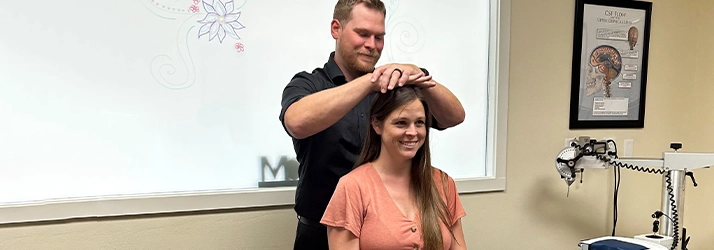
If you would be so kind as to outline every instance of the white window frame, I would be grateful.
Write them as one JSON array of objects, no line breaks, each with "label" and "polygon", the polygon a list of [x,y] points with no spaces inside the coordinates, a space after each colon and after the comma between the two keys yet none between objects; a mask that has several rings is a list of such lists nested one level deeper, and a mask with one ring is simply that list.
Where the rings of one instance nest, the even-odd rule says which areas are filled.
[{"label": "white window frame", "polygon": [[489,0],[490,7],[489,55],[488,84],[488,115],[486,157],[486,177],[470,178],[461,178],[455,179],[459,193],[468,193],[498,191],[505,191],[506,185],[506,167],[508,99],[510,31],[510,6],[511,0]]}]

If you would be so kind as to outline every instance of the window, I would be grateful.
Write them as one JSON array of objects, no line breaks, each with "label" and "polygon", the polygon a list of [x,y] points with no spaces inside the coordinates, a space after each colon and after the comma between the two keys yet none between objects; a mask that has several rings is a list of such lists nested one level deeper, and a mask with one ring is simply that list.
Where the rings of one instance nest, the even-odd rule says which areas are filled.
[{"label": "window", "polygon": [[[258,183],[284,177],[286,168],[270,169],[294,164],[292,143],[279,124],[280,94],[290,78],[299,71],[309,71],[324,64],[335,44],[328,32],[334,0],[320,0],[320,4],[304,6],[295,1],[283,1],[279,10],[266,1],[202,2],[186,6],[167,1],[142,1],[138,4],[86,2],[84,6],[67,6],[48,0],[33,3],[14,1],[0,11],[0,21],[22,23],[5,31],[13,36],[0,37],[0,118],[0,191],[0,223],[52,220],[83,217],[156,213],[293,204],[295,187],[258,188]],[[387,0],[388,9],[386,45],[380,63],[409,62],[425,68],[460,98],[467,111],[467,121],[457,127],[432,133],[433,164],[455,177],[460,192],[505,190],[505,166],[510,0],[491,0],[438,3],[431,1],[413,1]],[[37,5],[51,6],[30,17],[18,11]],[[223,22],[214,23],[204,19],[211,13],[227,15]],[[83,15],[66,15],[81,9]],[[82,22],[79,18],[104,22]],[[212,30],[210,25],[219,25],[222,29]],[[47,37],[59,38],[48,42]]]}]

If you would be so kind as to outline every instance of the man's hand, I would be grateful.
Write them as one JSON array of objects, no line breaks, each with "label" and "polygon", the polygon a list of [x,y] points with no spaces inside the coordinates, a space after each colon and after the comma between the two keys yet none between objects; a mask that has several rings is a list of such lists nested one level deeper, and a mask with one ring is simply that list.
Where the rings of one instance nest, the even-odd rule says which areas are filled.
[{"label": "man's hand", "polygon": [[410,64],[388,64],[376,68],[372,74],[371,82],[374,84],[374,90],[383,93],[396,87],[401,87],[407,84],[413,84],[423,88],[429,88],[436,85],[435,81],[431,81],[432,76],[424,76],[424,73],[416,65]]}]

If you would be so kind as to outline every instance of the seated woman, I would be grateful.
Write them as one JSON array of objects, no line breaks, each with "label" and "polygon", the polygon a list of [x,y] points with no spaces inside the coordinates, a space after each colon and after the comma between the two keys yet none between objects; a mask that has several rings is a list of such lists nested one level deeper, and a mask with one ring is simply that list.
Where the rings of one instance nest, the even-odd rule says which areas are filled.
[{"label": "seated woman", "polygon": [[405,86],[377,96],[370,110],[371,124],[365,140],[365,144],[353,170],[341,178],[320,222],[328,227],[328,241],[330,249],[425,249],[429,250],[444,249],[466,249],[461,221],[465,213],[459,198],[454,181],[444,172],[431,166],[429,144],[429,128],[432,121],[428,106],[420,90],[414,87]]}]

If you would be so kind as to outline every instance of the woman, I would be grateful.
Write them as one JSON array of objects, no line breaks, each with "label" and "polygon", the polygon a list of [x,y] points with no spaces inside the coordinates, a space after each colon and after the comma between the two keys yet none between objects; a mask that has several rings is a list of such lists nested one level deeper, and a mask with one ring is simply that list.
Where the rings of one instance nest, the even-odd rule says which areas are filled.
[{"label": "woman", "polygon": [[333,195],[321,222],[328,227],[328,241],[330,249],[425,249],[429,250],[444,249],[466,249],[460,217],[465,216],[453,179],[440,170],[431,166],[429,144],[429,130],[432,120],[427,103],[418,88],[407,86],[388,91],[384,94],[378,94],[370,110],[371,123],[364,146],[353,171],[341,178]]}]

